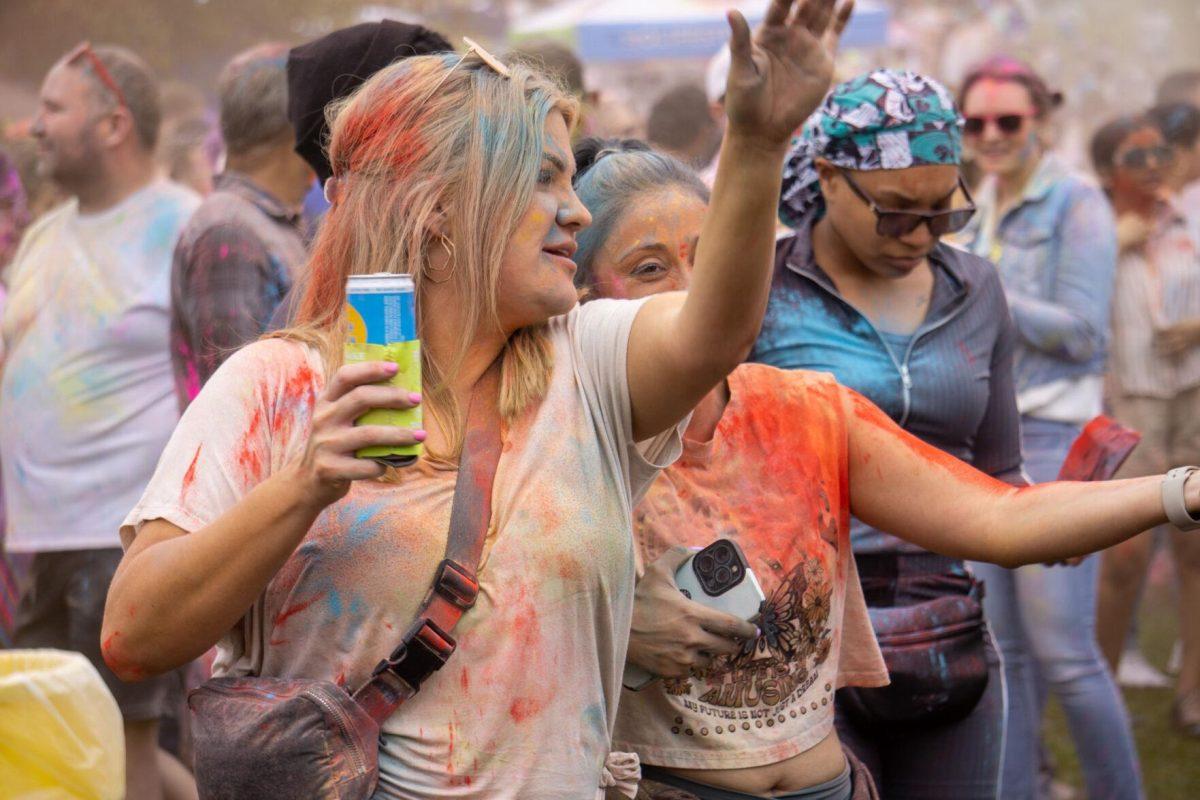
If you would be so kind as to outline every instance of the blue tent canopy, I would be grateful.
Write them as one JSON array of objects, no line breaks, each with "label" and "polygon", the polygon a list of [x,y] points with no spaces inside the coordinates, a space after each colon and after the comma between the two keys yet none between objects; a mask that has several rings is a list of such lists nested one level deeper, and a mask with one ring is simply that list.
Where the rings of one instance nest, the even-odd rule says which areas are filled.
[{"label": "blue tent canopy", "polygon": [[[549,36],[567,41],[585,62],[611,62],[710,57],[728,40],[729,30],[725,17],[726,9],[740,6],[752,25],[760,21],[766,8],[765,1],[752,5],[704,0],[668,0],[650,3],[644,0],[584,0],[562,5],[529,17],[515,25],[512,30],[513,39]],[[885,44],[889,14],[885,6],[864,0],[859,2],[842,40],[842,47],[870,47]]]}]

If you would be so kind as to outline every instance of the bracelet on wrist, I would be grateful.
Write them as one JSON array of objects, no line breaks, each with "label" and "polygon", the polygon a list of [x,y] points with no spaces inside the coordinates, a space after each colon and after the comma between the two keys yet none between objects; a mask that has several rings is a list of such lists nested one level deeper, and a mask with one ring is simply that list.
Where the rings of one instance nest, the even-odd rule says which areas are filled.
[{"label": "bracelet on wrist", "polygon": [[1169,470],[1162,483],[1162,499],[1163,507],[1169,522],[1180,530],[1185,531],[1200,529],[1200,519],[1189,510],[1184,490],[1189,477],[1200,468],[1195,466],[1185,466]]}]

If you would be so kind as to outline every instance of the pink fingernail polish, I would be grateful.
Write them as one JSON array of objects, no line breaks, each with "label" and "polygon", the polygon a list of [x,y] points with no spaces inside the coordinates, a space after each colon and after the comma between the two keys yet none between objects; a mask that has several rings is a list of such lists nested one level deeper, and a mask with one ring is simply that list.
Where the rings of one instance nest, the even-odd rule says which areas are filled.
[{"label": "pink fingernail polish", "polygon": [[409,401],[413,404],[419,404],[422,399],[421,393],[409,393]]},{"label": "pink fingernail polish", "polygon": [[393,362],[385,362],[385,371],[390,374],[394,374],[398,372],[399,368],[397,364]]},{"label": "pink fingernail polish", "polygon": [[423,430],[417,430],[413,431],[413,435],[414,439],[418,442],[423,442],[427,437],[427,432]]}]

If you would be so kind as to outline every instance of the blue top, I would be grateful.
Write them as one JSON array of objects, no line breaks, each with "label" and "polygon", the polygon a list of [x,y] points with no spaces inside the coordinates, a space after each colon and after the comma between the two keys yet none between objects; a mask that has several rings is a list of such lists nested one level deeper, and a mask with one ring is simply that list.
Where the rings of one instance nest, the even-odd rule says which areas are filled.
[{"label": "blue top", "polygon": [[1108,200],[1095,184],[1070,172],[1055,156],[1045,155],[1029,181],[1018,203],[997,220],[993,185],[987,184],[976,199],[980,212],[963,235],[968,249],[996,264],[1019,336],[1014,369],[1017,393],[1058,380],[1104,373],[1110,325],[1110,306],[1117,262],[1116,226]]},{"label": "blue top", "polygon": [[[764,324],[750,359],[785,369],[800,368],[834,373],[839,382],[863,394],[912,434],[1002,480],[1023,485],[1018,414],[1013,388],[1012,361],[1016,335],[995,268],[988,261],[943,244],[936,245],[929,258],[935,277],[927,317],[912,336],[882,334],[867,317],[842,298],[832,280],[814,261],[810,240],[812,214],[799,225],[795,233],[777,243],[775,273]],[[850,532],[855,552],[923,552],[920,548],[854,520]]]}]

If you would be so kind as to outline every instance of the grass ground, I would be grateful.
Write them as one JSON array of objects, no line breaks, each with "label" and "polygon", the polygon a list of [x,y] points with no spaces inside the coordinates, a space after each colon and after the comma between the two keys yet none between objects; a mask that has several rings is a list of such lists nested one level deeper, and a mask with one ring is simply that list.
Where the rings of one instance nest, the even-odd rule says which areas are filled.
[{"label": "grass ground", "polygon": [[[1170,689],[1140,690],[1127,689],[1123,693],[1132,718],[1140,758],[1147,800],[1195,800],[1200,797],[1200,740],[1186,739],[1176,734],[1170,723],[1170,711],[1173,694]],[[1165,669],[1176,635],[1178,623],[1174,596],[1168,581],[1157,581],[1148,587],[1139,614],[1139,637],[1143,652],[1150,662],[1160,669]],[[1079,789],[1078,797],[1083,798],[1081,774],[1061,708],[1052,701],[1046,719],[1046,741],[1057,764],[1057,778]]]}]

